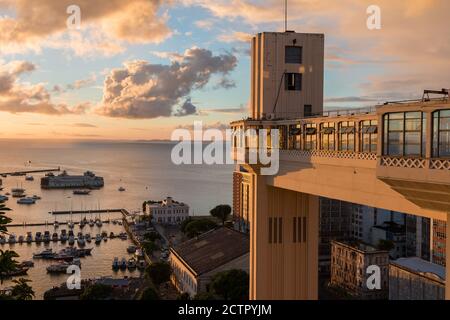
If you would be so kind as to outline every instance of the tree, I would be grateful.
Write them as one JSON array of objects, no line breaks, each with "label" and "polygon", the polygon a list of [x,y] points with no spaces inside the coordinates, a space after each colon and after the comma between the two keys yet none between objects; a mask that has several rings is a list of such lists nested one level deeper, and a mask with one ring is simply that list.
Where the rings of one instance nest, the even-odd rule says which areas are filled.
[{"label": "tree", "polygon": [[15,271],[18,268],[19,264],[14,258],[20,257],[19,256],[16,252],[8,250],[2,251],[4,250],[0,250],[0,284],[3,284],[4,277],[5,279],[11,271]]},{"label": "tree", "polygon": [[144,238],[145,240],[154,242],[154,241],[162,239],[161,238],[161,237],[159,233],[152,231],[144,234]]},{"label": "tree", "polygon": [[181,222],[180,227],[181,232],[186,233],[186,228],[188,224],[192,221],[192,218],[190,217],[186,219]]},{"label": "tree", "polygon": [[16,300],[32,300],[35,295],[35,294],[31,286],[27,284],[32,281],[31,280],[23,278],[21,278],[17,280],[13,280],[14,285],[11,291],[11,296]]},{"label": "tree", "polygon": [[178,295],[176,300],[180,300],[184,301],[189,300],[191,299],[189,294],[187,292],[183,292],[185,293],[182,293]]},{"label": "tree", "polygon": [[111,296],[112,292],[112,287],[107,285],[101,284],[93,284],[85,289],[83,293],[80,295],[80,299],[83,300],[103,300],[107,299]]},{"label": "tree", "polygon": [[186,228],[185,229],[185,233],[188,238],[192,238],[217,227],[216,223],[208,219],[199,219],[197,220],[193,220],[187,224]]},{"label": "tree", "polygon": [[141,296],[140,299],[141,300],[160,300],[158,292],[153,286],[149,286],[143,291]]},{"label": "tree", "polygon": [[377,245],[377,247],[379,250],[390,251],[395,247],[395,245],[392,241],[388,240],[380,239]]},{"label": "tree", "polygon": [[8,224],[13,220],[10,218],[5,216],[5,211],[10,211],[10,209],[6,207],[5,206],[3,203],[0,203],[0,235],[6,233],[7,231],[7,224]]},{"label": "tree", "polygon": [[216,274],[212,279],[210,286],[211,291],[225,300],[248,300],[249,296],[249,277],[248,273],[242,270],[234,269],[232,270],[224,271]]},{"label": "tree", "polygon": [[171,266],[168,263],[164,262],[157,262],[152,264],[147,267],[145,272],[146,274],[152,281],[158,288],[161,284],[170,280],[170,276],[172,272]]},{"label": "tree", "polygon": [[142,247],[147,254],[152,254],[154,251],[159,250],[159,247],[155,242],[151,241],[146,241],[142,243]]},{"label": "tree", "polygon": [[224,226],[228,218],[232,211],[231,207],[228,205],[218,205],[210,211],[210,213],[212,216],[217,218],[222,221],[222,225]]}]

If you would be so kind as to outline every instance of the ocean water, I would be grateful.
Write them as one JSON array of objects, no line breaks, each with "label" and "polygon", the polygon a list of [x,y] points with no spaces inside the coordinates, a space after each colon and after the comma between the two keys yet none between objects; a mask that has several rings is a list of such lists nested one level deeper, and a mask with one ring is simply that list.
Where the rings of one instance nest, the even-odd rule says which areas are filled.
[{"label": "ocean water", "polygon": [[[232,177],[233,165],[174,165],[171,160],[172,142],[120,142],[74,141],[0,140],[0,172],[5,172],[60,167],[70,174],[81,174],[88,169],[105,178],[105,187],[91,192],[90,196],[77,196],[72,194],[72,190],[41,190],[40,179],[45,174],[33,174],[34,181],[25,181],[25,176],[2,178],[4,190],[0,194],[4,194],[16,186],[26,189],[26,195],[38,195],[42,197],[34,206],[19,205],[12,196],[6,205],[12,209],[8,214],[15,224],[48,222],[49,226],[35,227],[12,227],[9,231],[17,235],[25,235],[27,231],[54,231],[52,224],[56,218],[60,222],[69,220],[70,216],[53,216],[48,212],[56,210],[86,210],[116,208],[124,208],[132,212],[141,210],[144,200],[159,200],[169,196],[190,205],[192,215],[207,215],[210,209],[219,204],[232,204]],[[115,239],[96,247],[93,243],[87,247],[95,246],[91,257],[82,259],[82,278],[91,278],[99,276],[108,276],[121,277],[127,273],[112,273],[111,264],[114,257],[126,257],[129,242]],[[51,276],[47,274],[45,268],[49,262],[35,260],[36,266],[27,272],[38,298],[42,298],[44,291],[55,285],[59,285],[67,279],[67,275]],[[20,261],[31,260],[33,252],[43,251],[47,246],[32,244],[16,244],[10,247],[20,254]],[[104,224],[101,230],[116,233],[123,231],[121,226]],[[82,231],[96,235],[100,230],[87,226]],[[120,214],[103,214],[103,218],[120,218]],[[48,244],[56,249],[63,248],[61,244]],[[81,216],[74,214],[71,219],[78,222]],[[0,288],[9,286],[11,281],[6,281]],[[7,244],[0,247],[4,251],[11,246]],[[125,192],[117,191],[120,186],[126,188]],[[75,235],[79,230],[75,227]]]}]

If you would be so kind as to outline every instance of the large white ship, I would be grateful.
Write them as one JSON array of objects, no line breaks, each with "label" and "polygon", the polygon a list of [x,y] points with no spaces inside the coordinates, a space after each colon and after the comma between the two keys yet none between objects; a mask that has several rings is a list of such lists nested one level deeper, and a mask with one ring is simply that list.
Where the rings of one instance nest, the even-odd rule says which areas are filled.
[{"label": "large white ship", "polygon": [[49,175],[41,178],[41,188],[46,189],[76,188],[100,188],[104,186],[104,181],[103,177],[97,177],[94,173],[90,171],[86,171],[83,175],[68,175],[66,171],[64,171],[59,175],[55,176],[53,175]]}]

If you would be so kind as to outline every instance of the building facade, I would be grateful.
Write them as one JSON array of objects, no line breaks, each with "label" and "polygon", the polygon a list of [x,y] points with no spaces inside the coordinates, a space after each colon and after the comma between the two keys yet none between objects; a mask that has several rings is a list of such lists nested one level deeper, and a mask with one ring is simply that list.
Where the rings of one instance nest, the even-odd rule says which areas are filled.
[{"label": "building facade", "polygon": [[431,262],[415,257],[410,258],[402,258],[391,262],[389,266],[389,300],[441,300],[445,299],[445,268],[439,265],[430,263]]},{"label": "building facade", "polygon": [[432,245],[432,262],[442,266],[446,266],[446,228],[447,222],[437,219],[432,219],[432,230],[433,234]]},{"label": "building facade", "polygon": [[174,247],[170,248],[169,262],[172,268],[173,272],[171,276],[171,281],[180,292],[187,293],[192,297],[208,291],[208,285],[214,275],[220,272],[235,269],[249,271],[249,239],[247,235],[238,231],[222,227],[203,234],[193,239],[189,240]]},{"label": "building facade", "polygon": [[156,223],[167,224],[179,224],[185,220],[189,218],[189,207],[187,204],[175,201],[171,197],[167,197],[165,200],[159,201],[147,201],[145,204],[145,213],[151,217],[152,221]]},{"label": "building facade", "polygon": [[[369,300],[374,299],[387,299],[388,295],[389,256],[387,251],[379,250],[371,246],[358,241],[354,242],[344,242],[332,241],[331,250],[331,285],[342,289],[352,296],[357,299]],[[366,285],[373,271],[368,268],[374,265],[380,267],[380,289],[373,289]]]}]

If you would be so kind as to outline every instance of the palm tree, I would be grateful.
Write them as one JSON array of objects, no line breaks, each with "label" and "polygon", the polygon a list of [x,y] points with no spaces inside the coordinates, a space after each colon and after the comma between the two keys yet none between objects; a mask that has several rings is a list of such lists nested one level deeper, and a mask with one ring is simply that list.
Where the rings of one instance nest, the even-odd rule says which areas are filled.
[{"label": "palm tree", "polygon": [[3,284],[3,280],[7,277],[8,273],[17,269],[19,264],[14,258],[20,257],[19,256],[16,252],[8,250],[4,251],[0,249],[0,284]]},{"label": "palm tree", "polygon": [[23,278],[21,278],[17,280],[12,280],[15,284],[13,288],[12,287],[11,295],[17,300],[32,300],[35,295],[35,294],[31,286],[27,284],[32,281],[31,280]]},{"label": "palm tree", "polygon": [[8,211],[12,210],[8,208],[2,203],[0,203],[0,234],[6,233],[7,232],[7,228],[6,225],[10,223],[13,220],[10,218],[5,216],[5,212],[3,211]]}]

